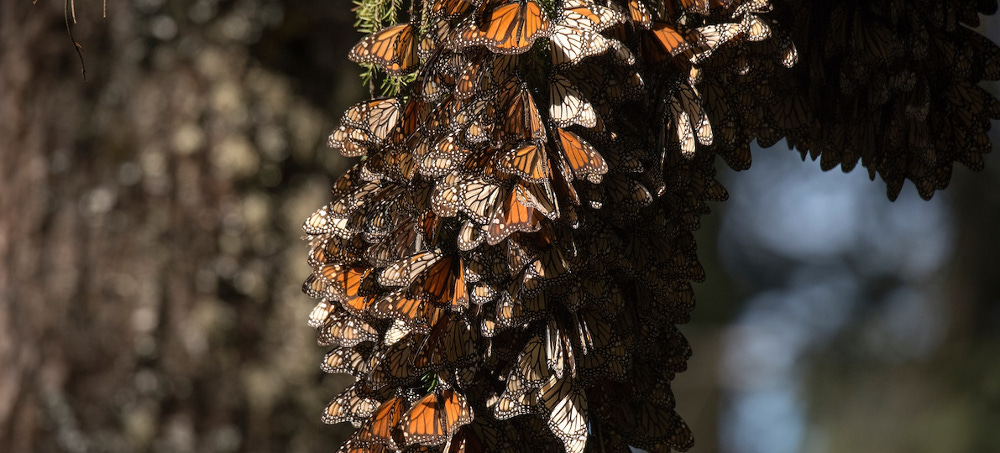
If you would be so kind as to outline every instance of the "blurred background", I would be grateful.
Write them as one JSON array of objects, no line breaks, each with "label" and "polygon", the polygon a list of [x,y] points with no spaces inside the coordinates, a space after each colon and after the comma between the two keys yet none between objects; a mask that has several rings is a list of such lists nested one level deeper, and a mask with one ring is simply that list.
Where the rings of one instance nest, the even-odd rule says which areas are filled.
[{"label": "blurred background", "polygon": [[[358,39],[348,1],[207,0],[112,3],[76,2],[74,36],[82,46],[87,81],[65,27],[63,2],[0,2],[0,451],[184,452],[333,451],[351,427],[321,425],[319,413],[346,382],[339,376],[324,376],[317,366],[324,352],[304,322],[313,302],[299,291],[308,269],[300,222],[328,199],[330,182],[350,164],[323,145],[343,110],[366,95],[347,52]],[[863,171],[826,173],[779,144],[774,150],[755,150],[753,170],[740,173],[719,169],[732,197],[701,222],[699,255],[710,277],[696,288],[699,302],[692,322],[682,328],[696,350],[688,370],[674,382],[680,410],[699,439],[693,452],[1000,452],[1000,238],[1000,170],[988,160],[983,174],[957,169],[951,187],[925,203],[910,185],[895,203],[887,202],[882,181],[870,182]],[[997,19],[987,18],[985,29],[997,29]]]}]

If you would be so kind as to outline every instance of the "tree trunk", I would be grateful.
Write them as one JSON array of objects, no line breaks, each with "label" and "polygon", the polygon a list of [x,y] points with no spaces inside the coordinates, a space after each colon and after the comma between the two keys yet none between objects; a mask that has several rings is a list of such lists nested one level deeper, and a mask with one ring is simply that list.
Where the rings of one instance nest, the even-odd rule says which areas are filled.
[{"label": "tree trunk", "polygon": [[[322,355],[305,320],[312,304],[298,289],[308,271],[299,223],[328,197],[329,176],[343,164],[320,146],[338,111],[360,91],[353,73],[337,92],[337,66],[351,41],[348,11],[323,2],[309,2],[286,9],[271,1],[109,4],[106,19],[97,4],[77,4],[75,38],[83,44],[87,81],[65,29],[62,2],[0,1],[0,355],[0,451],[240,451],[317,450],[335,445],[346,430],[320,426],[318,413],[343,381],[322,377],[317,365]],[[318,93],[331,98],[330,105],[311,105]],[[326,49],[293,46],[300,42],[330,44]],[[272,50],[291,48],[299,53],[292,56]]]}]

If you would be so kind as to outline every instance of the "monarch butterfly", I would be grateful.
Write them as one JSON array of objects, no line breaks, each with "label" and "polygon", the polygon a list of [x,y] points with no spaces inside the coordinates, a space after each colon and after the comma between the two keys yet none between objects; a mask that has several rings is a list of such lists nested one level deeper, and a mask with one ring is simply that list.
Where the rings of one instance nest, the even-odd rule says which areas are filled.
[{"label": "monarch butterfly", "polygon": [[532,295],[521,295],[514,297],[507,291],[501,293],[497,301],[495,321],[497,326],[496,331],[502,331],[511,328],[521,326],[535,320],[542,319],[546,316],[549,311],[547,303],[547,299],[544,293],[540,293]]},{"label": "monarch butterfly", "polygon": [[522,382],[532,385],[539,385],[548,379],[550,374],[545,353],[545,346],[540,336],[536,335],[531,338],[526,344],[520,353],[517,359],[517,365],[514,369],[514,371]]},{"label": "monarch butterfly", "polygon": [[756,42],[765,40],[771,37],[771,28],[761,17],[756,14],[746,14],[741,21],[741,26],[745,31],[745,40],[752,42]]},{"label": "monarch butterfly", "polygon": [[[546,349],[546,360],[549,368],[553,373],[549,380],[543,387],[540,396],[540,402],[545,403],[551,410],[551,405],[547,404],[552,398],[546,387],[557,381],[569,381],[569,376],[576,376],[576,360],[571,341],[565,330],[555,320],[550,319],[546,327],[545,343]],[[563,380],[564,376],[568,379]]]},{"label": "monarch butterfly", "polygon": [[331,191],[335,200],[350,195],[351,193],[362,181],[359,177],[360,167],[354,166],[347,171],[335,182]]},{"label": "monarch butterfly", "polygon": [[412,140],[420,136],[420,127],[424,122],[430,109],[430,105],[412,96],[406,103],[402,110],[401,116],[391,138],[393,143],[399,145],[405,145],[410,144]]},{"label": "monarch butterfly", "polygon": [[447,93],[454,80],[440,70],[437,65],[433,63],[435,57],[432,55],[428,61],[419,72],[414,82],[415,90],[417,95],[421,101],[432,103],[437,101]]},{"label": "monarch butterfly", "polygon": [[320,275],[327,283],[327,289],[334,298],[341,300],[346,308],[354,313],[360,313],[370,303],[365,296],[360,295],[362,282],[367,278],[372,269],[361,267],[345,267],[338,264],[329,264],[319,268]]},{"label": "monarch butterfly", "polygon": [[474,413],[465,396],[451,388],[437,393],[431,393],[425,396],[415,403],[403,417],[400,423],[400,429],[406,445],[422,444],[431,446],[445,444],[459,428],[472,422],[474,417]]},{"label": "monarch butterfly", "polygon": [[426,334],[414,333],[393,343],[385,345],[386,349],[375,356],[370,372],[365,378],[365,384],[376,390],[380,390],[411,383],[420,376],[429,370],[430,362],[425,358],[416,357],[421,338],[426,338]]},{"label": "monarch butterfly", "polygon": [[435,184],[434,191],[431,201],[432,212],[436,215],[442,217],[455,217],[460,207],[458,189],[456,185],[459,176],[454,173],[449,173],[444,180]]},{"label": "monarch butterfly", "polygon": [[453,123],[456,116],[455,112],[462,112],[468,102],[464,99],[460,99],[452,95],[446,95],[443,99],[434,104],[422,126],[424,138],[429,140],[441,135],[447,134],[453,131],[455,127]]},{"label": "monarch butterfly", "polygon": [[473,97],[483,89],[488,87],[489,80],[484,80],[484,77],[492,63],[492,55],[467,66],[460,74],[456,80],[454,96],[462,101]]},{"label": "monarch butterfly", "polygon": [[497,244],[515,232],[534,232],[540,230],[542,215],[537,210],[522,203],[518,197],[516,190],[512,190],[500,210],[496,210],[490,220],[486,232],[486,242],[492,246]]},{"label": "monarch butterfly", "polygon": [[328,352],[321,363],[321,370],[327,373],[334,374],[340,373],[353,375],[356,378],[366,375],[369,369],[369,360],[362,355],[357,348],[339,347]]},{"label": "monarch butterfly", "polygon": [[467,214],[476,222],[480,224],[486,224],[492,216],[496,210],[497,204],[501,191],[499,186],[486,180],[487,179],[476,177],[472,177],[463,180],[458,184],[459,194],[462,203],[461,210]]},{"label": "monarch butterfly", "polygon": [[[334,310],[336,308],[328,300],[324,299],[317,304],[310,313],[307,324],[313,328],[320,328],[325,324],[327,319]],[[314,281],[319,281],[317,277]]]},{"label": "monarch butterfly", "polygon": [[526,180],[534,182],[546,181],[550,178],[551,172],[547,157],[543,147],[532,143],[528,143],[510,151],[499,158],[498,163],[501,169],[508,173],[514,174]]},{"label": "monarch butterfly", "polygon": [[587,310],[578,313],[574,319],[579,337],[579,343],[585,355],[596,350],[602,350],[613,347],[620,344],[618,337],[605,315],[606,314],[593,310]]},{"label": "monarch butterfly", "polygon": [[441,308],[433,304],[425,297],[410,294],[408,290],[397,290],[380,298],[373,307],[373,314],[380,317],[395,319],[404,323],[406,327],[414,331],[425,333],[440,319],[444,312]]},{"label": "monarch butterfly", "polygon": [[615,343],[599,350],[593,350],[588,353],[581,356],[579,366],[581,379],[597,379],[606,378],[616,382],[623,382],[630,378],[629,355],[625,345],[620,342]]},{"label": "monarch butterfly", "polygon": [[430,333],[424,337],[423,342],[416,349],[413,359],[416,364],[424,366],[433,365],[464,366],[478,358],[477,338],[468,321],[452,312],[448,312],[433,327]]},{"label": "monarch butterfly", "polygon": [[690,159],[695,154],[696,142],[706,146],[711,145],[714,137],[709,120],[701,104],[700,96],[697,89],[685,83],[677,83],[674,95],[669,98],[668,110],[673,122],[675,133],[683,156]]},{"label": "monarch butterfly", "polygon": [[627,5],[628,9],[628,15],[633,24],[637,24],[645,29],[649,29],[652,25],[653,17],[648,8],[644,4],[642,0],[629,0]]},{"label": "monarch butterfly", "polygon": [[539,256],[536,260],[532,261],[525,274],[523,282],[523,289],[530,294],[532,294],[544,285],[559,281],[568,274],[570,267],[564,256],[558,247],[551,247],[549,250]]},{"label": "monarch butterfly", "polygon": [[517,86],[512,82],[508,89],[504,90],[504,94],[511,95],[506,116],[503,120],[503,127],[502,132],[514,140],[530,140],[538,144],[543,144],[546,140],[545,129],[535,103],[530,93],[525,86]]},{"label": "monarch butterfly", "polygon": [[373,414],[375,410],[378,406],[378,402],[372,399],[359,397],[356,392],[355,385],[351,385],[327,405],[322,416],[322,421],[327,424],[335,424],[345,422],[349,422],[358,427]]},{"label": "monarch butterfly", "polygon": [[325,325],[320,328],[318,339],[318,343],[323,346],[333,346],[352,347],[365,342],[377,341],[378,337],[378,332],[374,327],[358,318],[339,315],[328,318]]},{"label": "monarch butterfly", "polygon": [[316,299],[325,299],[331,295],[327,291],[327,286],[325,281],[316,274],[315,273],[306,278],[302,286],[302,291],[310,297]]},{"label": "monarch butterfly", "polygon": [[554,191],[569,201],[570,208],[567,219],[570,220],[573,215],[572,206],[578,206],[582,203],[579,195],[572,183],[574,176],[571,168],[564,153],[556,153],[556,160],[558,171],[553,174]]},{"label": "monarch butterfly", "polygon": [[586,445],[588,436],[588,427],[587,398],[582,391],[576,390],[570,392],[560,399],[551,410],[547,424],[552,433],[562,441],[567,452],[582,453]]},{"label": "monarch butterfly", "polygon": [[549,21],[542,7],[533,0],[513,0],[499,5],[492,1],[483,4],[479,9],[487,11],[475,14],[461,24],[455,42],[460,47],[483,45],[494,52],[505,54],[518,54],[527,51],[537,38],[547,36]]},{"label": "monarch butterfly", "polygon": [[388,196],[380,198],[364,209],[359,211],[355,223],[362,223],[359,229],[364,240],[369,243],[381,243],[397,225],[408,220],[410,208],[404,197],[400,194],[396,196]]},{"label": "monarch butterfly", "polygon": [[460,17],[469,11],[473,7],[479,4],[479,0],[435,0],[431,10],[435,16],[450,18]]},{"label": "monarch butterfly", "polygon": [[611,38],[607,38],[592,30],[574,28],[566,25],[557,24],[552,27],[551,42],[551,59],[554,67],[560,67],[578,64],[588,57],[599,55],[608,51],[612,47],[612,42],[617,43],[619,42]]},{"label": "monarch butterfly", "polygon": [[486,93],[479,93],[478,96],[464,102],[459,110],[448,113],[453,116],[450,120],[453,133],[464,130],[464,136],[467,141],[473,144],[481,143],[490,137],[494,127],[494,109],[492,97]]},{"label": "monarch butterfly", "polygon": [[[696,33],[678,30],[674,25],[667,22],[657,21],[652,24],[651,35],[657,44],[672,57],[676,56],[692,48],[697,42],[698,38]],[[655,53],[651,49],[647,49],[647,53]]]},{"label": "monarch butterfly", "polygon": [[386,453],[393,452],[393,450],[383,445],[368,441],[359,440],[363,433],[362,431],[356,431],[348,440],[343,443],[337,451],[337,453]]},{"label": "monarch butterfly", "polygon": [[409,144],[393,145],[374,156],[369,155],[362,164],[365,179],[378,180],[391,180],[405,182],[412,181],[417,171],[419,165]]},{"label": "monarch butterfly", "polygon": [[509,452],[515,450],[513,445],[504,433],[497,427],[479,418],[474,420],[471,424],[461,427],[444,447],[444,453],[468,453]]},{"label": "monarch butterfly", "polygon": [[469,251],[474,249],[480,245],[484,239],[481,228],[471,220],[466,220],[460,228],[459,232],[456,239],[459,250],[464,251]]},{"label": "monarch butterfly", "polygon": [[628,18],[614,7],[604,6],[592,0],[566,0],[563,4],[563,10],[560,14],[559,19],[564,22],[575,22],[583,20],[591,23],[588,27],[598,32],[602,32],[612,27],[625,23]]},{"label": "monarch butterfly", "polygon": [[619,219],[630,219],[637,215],[639,210],[653,204],[653,196],[649,189],[641,182],[621,174],[616,174],[606,180],[601,186],[604,190],[604,193],[611,205],[618,207],[614,213]]},{"label": "monarch butterfly", "polygon": [[414,248],[417,244],[417,225],[412,219],[400,222],[390,234],[388,238],[377,244],[371,244],[364,254],[364,257],[372,267],[385,267],[395,262],[404,257],[414,253]]},{"label": "monarch butterfly", "polygon": [[468,292],[465,279],[465,266],[464,261],[459,255],[453,255],[442,259],[430,267],[416,283],[420,285],[423,291],[431,297],[431,301],[453,309],[468,306]]},{"label": "monarch butterfly", "polygon": [[507,378],[507,386],[504,392],[497,398],[492,407],[495,418],[499,420],[505,420],[519,416],[533,413],[537,411],[535,400],[537,393],[534,387],[529,387],[514,374]]},{"label": "monarch butterfly", "polygon": [[571,181],[574,176],[581,179],[586,179],[592,183],[599,184],[608,170],[608,165],[599,152],[587,142],[574,133],[558,127],[557,132],[559,139],[559,147],[562,151],[570,170],[572,171],[572,175],[565,175],[566,179]]},{"label": "monarch butterfly", "polygon": [[616,40],[602,36],[600,32],[612,26],[620,24],[625,20],[624,16],[611,9],[581,0],[570,0],[563,5],[564,9],[551,28],[550,38],[553,45],[551,51],[552,61],[554,66],[577,64],[587,57],[601,54],[605,52],[615,44],[622,45]]},{"label": "monarch butterfly", "polygon": [[363,439],[377,442],[392,448],[397,447],[392,435],[394,430],[400,422],[408,408],[405,399],[400,397],[392,397],[381,404],[374,412],[368,425],[361,429],[364,432]]},{"label": "monarch butterfly", "polygon": [[362,39],[350,52],[349,57],[352,62],[375,64],[391,75],[401,76],[415,69],[419,63],[417,34],[415,29],[410,23],[394,25],[375,32]]},{"label": "monarch butterfly", "polygon": [[392,287],[408,286],[420,275],[443,258],[445,256],[438,250],[434,251],[424,251],[398,261],[384,269],[378,278],[378,283],[383,286]]},{"label": "monarch butterfly", "polygon": [[675,0],[678,4],[681,13],[689,13],[701,15],[708,15],[710,11],[710,0]]},{"label": "monarch butterfly", "polygon": [[481,93],[492,93],[494,89],[502,86],[509,76],[515,72],[518,64],[518,55],[500,54],[485,52],[485,56],[474,58],[475,64],[471,64],[463,69],[456,79],[454,95],[460,99],[467,99]]},{"label": "monarch butterfly", "polygon": [[704,83],[701,91],[703,107],[707,116],[712,119],[713,137],[718,152],[732,169],[739,171],[749,168],[752,161],[748,146],[744,146],[738,143],[738,134],[734,108],[729,105],[730,100],[726,96],[724,87],[714,83]]},{"label": "monarch butterfly", "polygon": [[328,234],[332,228],[330,224],[329,215],[329,204],[326,204],[308,217],[302,227],[306,234],[313,235],[317,235]]},{"label": "monarch butterfly", "polygon": [[[568,375],[561,374],[550,374],[544,383],[539,387],[538,394],[538,405],[551,412],[562,400],[574,390],[574,379]],[[554,323],[554,321],[550,321],[550,325]],[[547,343],[550,340],[546,339]]]},{"label": "monarch butterfly", "polygon": [[[750,13],[766,13],[772,10],[771,0],[746,0],[740,2],[740,4],[735,8],[731,17],[738,17]],[[731,6],[734,0],[712,0],[714,4],[717,3],[722,7],[727,8]]]},{"label": "monarch butterfly", "polygon": [[338,129],[334,130],[328,138],[327,147],[341,150],[342,155],[346,157],[356,157],[365,155],[371,150],[378,147],[378,143],[373,142],[374,138],[369,134],[359,129],[349,127],[345,125],[341,125]]},{"label": "monarch butterfly", "polygon": [[446,175],[454,170],[457,166],[461,165],[472,151],[462,145],[460,141],[455,134],[451,134],[439,141],[423,160],[420,164],[419,173],[423,176],[431,178],[436,178]]},{"label": "monarch butterfly", "polygon": [[400,204],[405,202],[404,185],[398,184],[374,184],[370,187],[362,188],[353,199],[342,199],[334,203],[331,211],[344,211],[343,219],[335,218],[333,225],[333,233],[344,238],[352,238],[355,234],[362,233],[365,239],[370,241],[383,237],[398,219],[399,210],[404,207]]},{"label": "monarch butterfly", "polygon": [[696,28],[699,38],[695,45],[694,49],[688,52],[689,57],[693,63],[698,64],[704,61],[713,54],[716,49],[743,34],[745,30],[741,23],[723,23],[708,25]]},{"label": "monarch butterfly", "polygon": [[[497,268],[497,274],[514,276],[520,273],[531,260],[535,258],[528,244],[522,244],[522,241],[514,240],[506,242],[506,261],[507,267],[503,269]],[[511,291],[511,294],[517,295],[516,291]],[[510,288],[515,290],[518,288]]]},{"label": "monarch butterfly", "polygon": [[579,89],[564,76],[556,73],[551,79],[549,101],[550,101],[549,116],[554,125],[561,128],[576,124],[592,129],[597,123],[597,116],[593,106],[588,100],[584,99]]},{"label": "monarch butterfly", "polygon": [[474,284],[470,292],[470,299],[475,305],[480,306],[491,302],[496,298],[497,292],[494,286],[490,283],[481,281]]},{"label": "monarch butterfly", "polygon": [[433,20],[427,28],[423,30],[422,36],[417,46],[417,55],[419,60],[434,60],[433,56],[444,48],[440,46],[440,43],[445,42],[452,32],[452,25],[451,21],[445,18],[438,18],[437,20]]},{"label": "monarch butterfly", "polygon": [[559,218],[560,212],[554,190],[548,180],[543,180],[537,183],[529,183],[522,181],[515,186],[519,200],[525,205],[534,208],[541,214],[551,220],[555,220]]},{"label": "monarch butterfly", "polygon": [[356,157],[364,155],[382,146],[386,139],[396,126],[402,112],[401,104],[396,98],[382,98],[356,104],[346,111],[341,120],[340,125],[328,138],[328,146],[340,150],[345,157]]}]

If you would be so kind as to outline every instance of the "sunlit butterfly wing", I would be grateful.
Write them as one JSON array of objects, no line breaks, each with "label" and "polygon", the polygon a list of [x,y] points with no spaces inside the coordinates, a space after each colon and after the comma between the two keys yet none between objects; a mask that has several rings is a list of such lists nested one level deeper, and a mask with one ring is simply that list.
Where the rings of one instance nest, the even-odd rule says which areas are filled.
[{"label": "sunlit butterfly wing", "polygon": [[408,286],[422,273],[435,264],[444,257],[441,253],[433,251],[424,251],[403,259],[394,263],[382,271],[378,279],[379,285],[391,287]]},{"label": "sunlit butterfly wing", "polygon": [[489,9],[482,14],[473,15],[459,26],[459,32],[455,42],[460,46],[484,45],[492,51],[505,54],[517,54],[529,50],[536,39],[548,35],[549,21],[545,12],[540,5],[533,0],[516,0],[498,5],[491,2],[487,3]]},{"label": "sunlit butterfly wing", "polygon": [[332,401],[327,406],[324,411],[322,418],[323,423],[334,424],[345,422],[349,422],[358,427],[373,414],[379,403],[373,399],[359,397],[353,384],[343,391]]},{"label": "sunlit butterfly wing", "polygon": [[608,171],[608,165],[599,152],[591,145],[576,134],[559,127],[556,132],[559,138],[559,145],[573,174],[576,178],[585,179],[595,184],[600,183],[603,177]]},{"label": "sunlit butterfly wing", "polygon": [[489,245],[495,245],[514,233],[519,232],[532,232],[537,231],[541,228],[540,221],[543,217],[537,210],[524,204],[518,199],[516,190],[512,190],[500,210],[496,211],[490,220],[486,232],[486,240]]},{"label": "sunlit butterfly wing", "polygon": [[393,25],[378,31],[364,38],[351,50],[349,57],[352,62],[374,64],[385,70],[388,74],[399,76],[411,71],[416,68],[419,63],[417,52],[418,42],[415,29],[410,23]]},{"label": "sunlit butterfly wing", "polygon": [[427,395],[416,402],[404,416],[400,422],[400,426],[405,444],[441,445],[448,441],[459,428],[471,422],[473,418],[472,411],[464,395],[452,390],[443,390],[440,395],[433,393]]},{"label": "sunlit butterfly wing", "polygon": [[597,123],[597,116],[593,106],[588,100],[584,99],[583,95],[576,86],[571,83],[565,76],[558,74],[553,76],[550,85],[550,98],[549,117],[556,127],[567,127],[574,124],[589,128],[594,127]]}]

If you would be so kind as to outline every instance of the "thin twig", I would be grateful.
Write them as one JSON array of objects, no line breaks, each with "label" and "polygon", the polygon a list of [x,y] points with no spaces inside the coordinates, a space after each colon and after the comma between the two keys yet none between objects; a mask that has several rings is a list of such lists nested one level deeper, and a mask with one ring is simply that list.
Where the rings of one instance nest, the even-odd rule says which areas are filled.
[{"label": "thin twig", "polygon": [[[84,59],[82,55],[82,46],[75,38],[72,32],[72,27],[70,23],[70,10],[71,4],[75,3],[74,0],[64,0],[64,19],[67,31],[81,64],[81,71],[84,82],[86,82],[86,71]],[[72,22],[75,24],[75,14]]]}]

